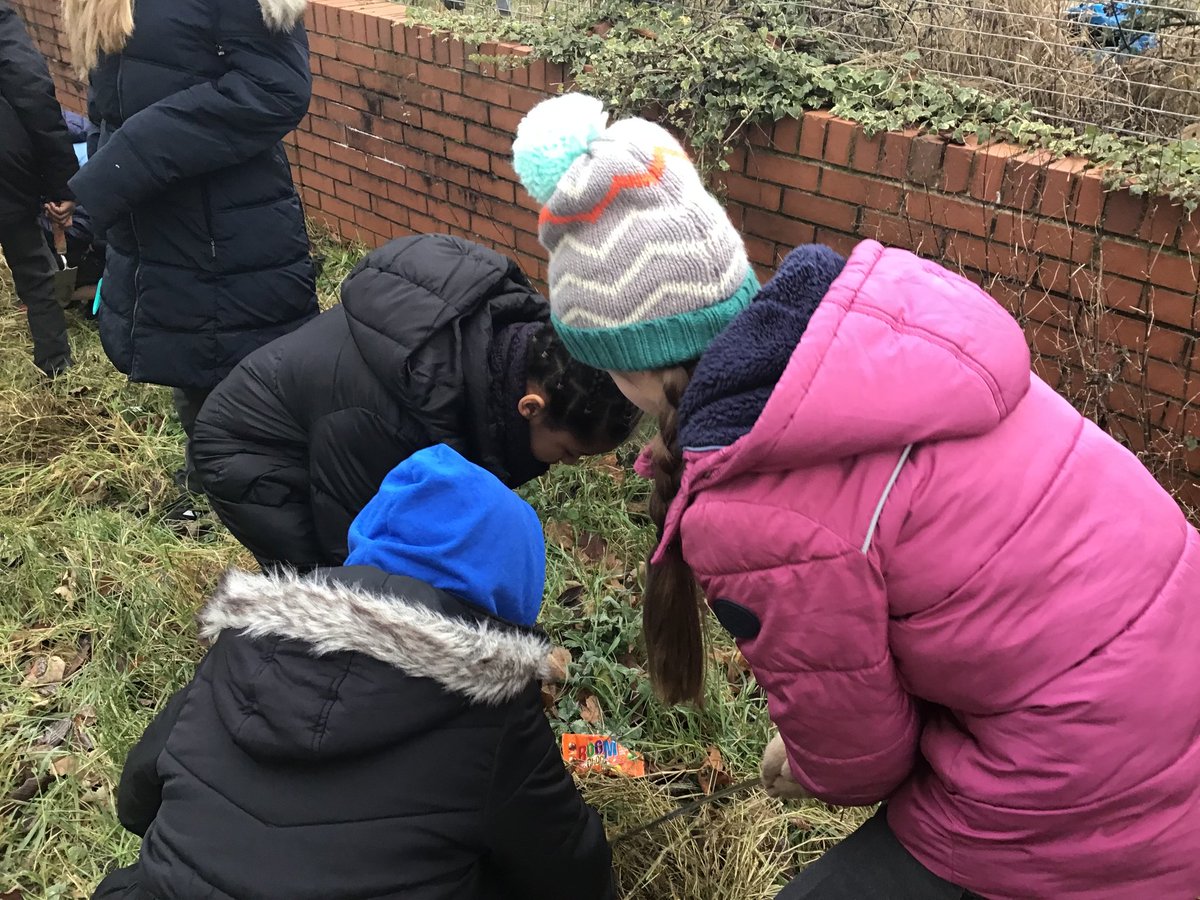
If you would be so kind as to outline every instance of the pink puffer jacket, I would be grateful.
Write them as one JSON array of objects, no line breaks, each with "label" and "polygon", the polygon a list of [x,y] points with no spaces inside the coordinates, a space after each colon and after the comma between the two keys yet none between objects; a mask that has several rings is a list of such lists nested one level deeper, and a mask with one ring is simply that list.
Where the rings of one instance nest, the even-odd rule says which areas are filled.
[{"label": "pink puffer jacket", "polygon": [[818,306],[752,430],[727,447],[689,452],[682,489],[669,514],[667,536],[681,534],[684,553],[714,607],[721,607],[763,688],[798,779],[820,799],[854,805],[889,800],[889,822],[904,845],[935,874],[993,899],[1190,900],[1200,895],[1200,537],[1141,464],[1032,374],[1023,333],[999,304],[969,282],[909,253],[866,242],[857,248]]}]

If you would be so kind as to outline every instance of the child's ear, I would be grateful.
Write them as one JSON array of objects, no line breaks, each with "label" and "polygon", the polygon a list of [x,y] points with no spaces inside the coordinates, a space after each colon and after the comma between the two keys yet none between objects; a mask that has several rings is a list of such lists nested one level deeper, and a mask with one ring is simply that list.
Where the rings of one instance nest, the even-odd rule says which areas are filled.
[{"label": "child's ear", "polygon": [[531,421],[539,417],[545,411],[546,403],[545,399],[539,394],[535,393],[528,393],[519,400],[517,405],[519,413],[526,419]]}]

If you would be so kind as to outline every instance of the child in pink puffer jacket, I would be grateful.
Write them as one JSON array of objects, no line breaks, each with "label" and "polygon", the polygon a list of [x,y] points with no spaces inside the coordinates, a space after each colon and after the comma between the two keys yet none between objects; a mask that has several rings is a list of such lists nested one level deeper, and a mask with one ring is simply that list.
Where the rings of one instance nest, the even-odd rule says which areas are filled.
[{"label": "child in pink puffer jacket", "polygon": [[944,898],[1193,900],[1200,888],[1200,536],[1137,460],[1031,373],[1028,348],[1017,322],[977,286],[929,261],[866,240],[846,259],[820,246],[799,247],[760,291],[739,237],[677,144],[662,128],[637,118],[608,125],[599,100],[572,94],[546,102],[523,121],[514,148],[516,170],[542,209],[539,236],[549,251],[552,319],[565,344],[583,363],[609,370],[628,398],[659,419],[660,437],[650,457],[655,489],[651,508],[662,530],[643,607],[652,674],[666,700],[698,698],[704,671],[697,583],[718,620],[734,636],[764,689],[779,734],[765,756],[764,778],[772,791],[847,805],[886,804],[879,815],[785,889],[785,898]]}]

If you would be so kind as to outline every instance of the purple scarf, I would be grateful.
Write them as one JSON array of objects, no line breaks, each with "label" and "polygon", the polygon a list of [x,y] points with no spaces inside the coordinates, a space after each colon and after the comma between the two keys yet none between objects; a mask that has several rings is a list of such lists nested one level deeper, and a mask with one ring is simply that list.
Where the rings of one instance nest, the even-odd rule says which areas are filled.
[{"label": "purple scarf", "polygon": [[496,451],[506,471],[497,475],[510,487],[515,488],[544,474],[550,468],[533,457],[530,447],[530,429],[528,421],[521,415],[517,407],[518,402],[527,392],[527,351],[530,338],[545,323],[531,322],[506,326],[495,335],[489,352],[489,404]]}]

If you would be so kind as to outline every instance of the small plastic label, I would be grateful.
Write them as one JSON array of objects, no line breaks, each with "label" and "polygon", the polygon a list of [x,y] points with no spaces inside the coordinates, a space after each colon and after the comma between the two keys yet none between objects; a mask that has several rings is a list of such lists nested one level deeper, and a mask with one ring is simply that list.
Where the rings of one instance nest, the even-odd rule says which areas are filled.
[{"label": "small plastic label", "polygon": [[645,764],[640,754],[632,752],[616,742],[611,736],[591,734],[564,734],[562,738],[562,759],[578,771],[595,771],[632,777],[641,777],[645,775]]}]

